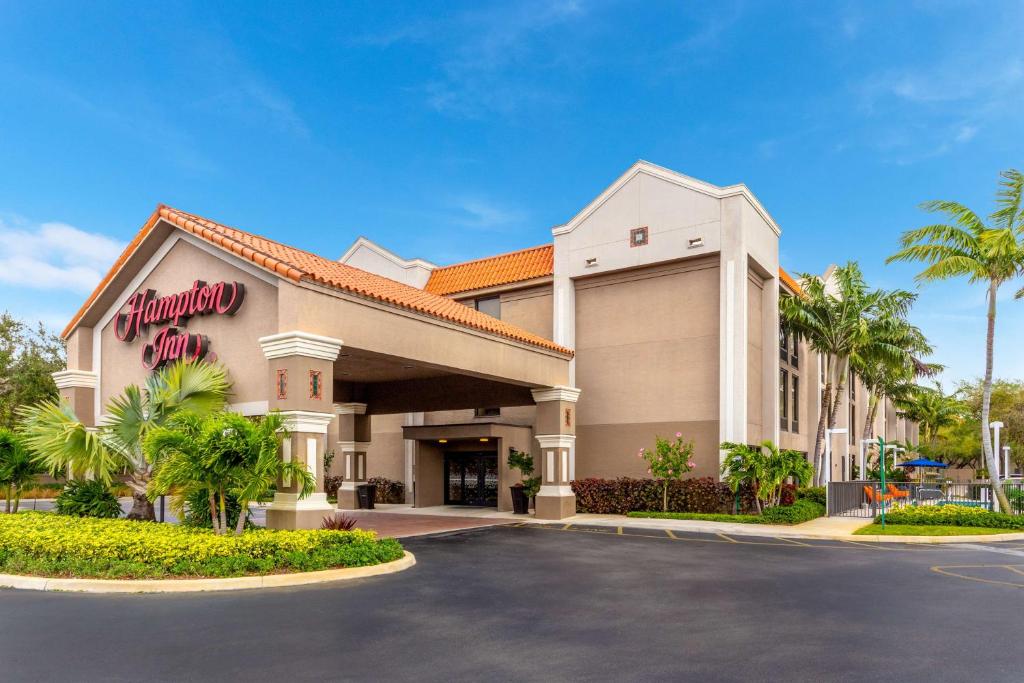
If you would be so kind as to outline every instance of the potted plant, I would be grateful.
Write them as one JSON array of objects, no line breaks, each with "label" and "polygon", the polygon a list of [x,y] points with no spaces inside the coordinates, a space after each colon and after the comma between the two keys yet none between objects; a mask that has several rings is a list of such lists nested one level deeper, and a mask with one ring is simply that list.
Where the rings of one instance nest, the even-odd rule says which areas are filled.
[{"label": "potted plant", "polygon": [[540,477],[533,477],[534,469],[533,457],[529,454],[510,447],[507,464],[510,469],[519,470],[523,481],[510,487],[514,514],[528,514],[529,502],[538,492],[540,488]]}]

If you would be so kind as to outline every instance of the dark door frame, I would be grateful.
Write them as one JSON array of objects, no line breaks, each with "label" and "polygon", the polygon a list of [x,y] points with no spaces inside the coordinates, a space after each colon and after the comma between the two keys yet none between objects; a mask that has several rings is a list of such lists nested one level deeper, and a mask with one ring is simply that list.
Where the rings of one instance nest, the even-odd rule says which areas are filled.
[{"label": "dark door frame", "polygon": [[[495,476],[499,474],[496,451],[446,451],[443,455],[443,467],[444,505],[458,505],[488,507],[497,507],[497,486],[492,499],[486,496],[486,474],[488,469],[487,465],[492,463]],[[460,474],[460,480],[463,500],[452,501],[450,496],[451,486],[451,463],[461,461]],[[466,479],[467,469],[470,460],[478,460],[482,466],[478,468],[476,485],[472,488]],[[466,495],[468,490],[475,492],[471,497]]]}]

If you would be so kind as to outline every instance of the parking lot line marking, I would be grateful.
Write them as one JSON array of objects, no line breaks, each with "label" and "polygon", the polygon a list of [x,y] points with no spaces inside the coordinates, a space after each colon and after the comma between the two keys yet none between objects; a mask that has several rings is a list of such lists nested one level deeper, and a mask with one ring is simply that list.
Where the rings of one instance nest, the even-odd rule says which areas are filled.
[{"label": "parking lot line marking", "polygon": [[572,525],[570,522],[569,524],[565,524],[565,525],[562,530],[571,530],[572,526]]},{"label": "parking lot line marking", "polygon": [[623,528],[622,526],[618,526],[616,531],[617,535],[623,535]]},{"label": "parking lot line marking", "polygon": [[948,570],[961,569],[986,569],[997,568],[1010,569],[1015,572],[1018,570],[1012,569],[1007,565],[989,564],[981,564],[979,565],[932,566],[930,570],[941,575],[982,583],[1007,586],[1019,589],[1024,588],[1024,584],[969,576],[953,572]]},{"label": "parking lot line marking", "polygon": [[728,536],[723,533],[717,533],[716,535],[725,540],[732,543],[738,543],[738,541]]},{"label": "parking lot line marking", "polygon": [[673,531],[669,529],[664,530],[667,536],[675,540],[679,540],[679,538],[675,535]]},{"label": "parking lot line marking", "polygon": [[784,541],[785,542],[796,545],[809,547],[813,547],[812,544],[807,543],[793,539],[786,538],[782,537],[772,537],[776,540]]}]

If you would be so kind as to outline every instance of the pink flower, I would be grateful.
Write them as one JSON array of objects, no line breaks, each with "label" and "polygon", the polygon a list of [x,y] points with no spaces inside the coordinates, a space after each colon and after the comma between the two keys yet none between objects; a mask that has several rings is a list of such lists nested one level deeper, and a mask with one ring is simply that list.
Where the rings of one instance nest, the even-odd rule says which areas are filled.
[{"label": "pink flower", "polygon": [[677,437],[675,438],[681,438],[682,436],[681,432],[676,432],[675,436]]},{"label": "pink flower", "polygon": [[687,467],[691,469],[695,467],[695,463],[693,461],[689,461],[687,464]]},{"label": "pink flower", "polygon": [[652,472],[651,468],[648,468],[647,471],[648,474],[651,474]]},{"label": "pink flower", "polygon": [[668,473],[670,476],[673,475],[673,469],[669,468],[668,471]]}]

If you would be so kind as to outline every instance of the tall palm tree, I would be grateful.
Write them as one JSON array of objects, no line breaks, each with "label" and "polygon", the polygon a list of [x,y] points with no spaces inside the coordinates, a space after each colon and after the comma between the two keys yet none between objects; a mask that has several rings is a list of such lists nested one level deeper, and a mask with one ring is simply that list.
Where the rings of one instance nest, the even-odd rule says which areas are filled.
[{"label": "tall palm tree", "polygon": [[837,421],[838,411],[851,369],[851,359],[870,356],[897,365],[905,359],[905,350],[881,333],[905,318],[915,298],[914,294],[901,290],[869,290],[858,265],[851,262],[834,270],[832,282],[826,283],[822,278],[808,274],[800,274],[803,284],[803,295],[784,298],[780,303],[780,312],[783,324],[791,331],[801,336],[825,363],[825,385],[821,394],[821,402],[814,449],[815,484],[824,484],[823,455],[826,429],[833,429]]},{"label": "tall palm tree", "polygon": [[96,429],[85,428],[66,402],[49,400],[19,410],[26,445],[38,454],[41,463],[50,473],[63,475],[70,470],[73,476],[91,476],[109,484],[115,476],[124,474],[133,496],[133,506],[127,518],[155,520],[153,504],[147,496],[147,487],[152,476],[154,463],[144,454],[142,445],[146,434],[156,428],[172,424],[184,414],[205,415],[224,408],[231,385],[222,366],[203,362],[177,362],[150,375],[142,388],[132,384],[108,403],[104,423]]},{"label": "tall palm tree", "polygon": [[[989,429],[994,353],[994,341],[997,295],[1000,287],[1018,276],[1024,268],[1024,247],[1019,239],[1024,235],[1024,212],[1021,207],[1024,196],[1024,174],[1016,170],[1002,172],[996,197],[996,211],[989,216],[988,223],[972,210],[958,202],[941,200],[925,202],[922,206],[925,211],[944,214],[951,222],[934,224],[904,232],[900,241],[900,249],[887,262],[920,262],[928,265],[915,277],[918,282],[929,282],[964,277],[971,283],[984,283],[987,288],[987,330],[981,418],[981,434],[984,457],[1001,510],[1010,510],[1006,496],[996,480],[997,465]],[[1024,297],[1024,290],[1017,291],[1018,298]]]},{"label": "tall palm tree", "polygon": [[[868,402],[862,435],[862,439],[869,440],[874,437],[874,425],[878,408],[887,398],[897,404],[910,398],[916,388],[914,380],[919,377],[935,375],[943,369],[941,365],[924,362],[923,357],[931,354],[933,349],[919,328],[900,318],[887,318],[871,321],[869,334],[872,343],[851,358],[851,365],[868,392]],[[879,344],[885,344],[887,353],[877,353]]]}]

